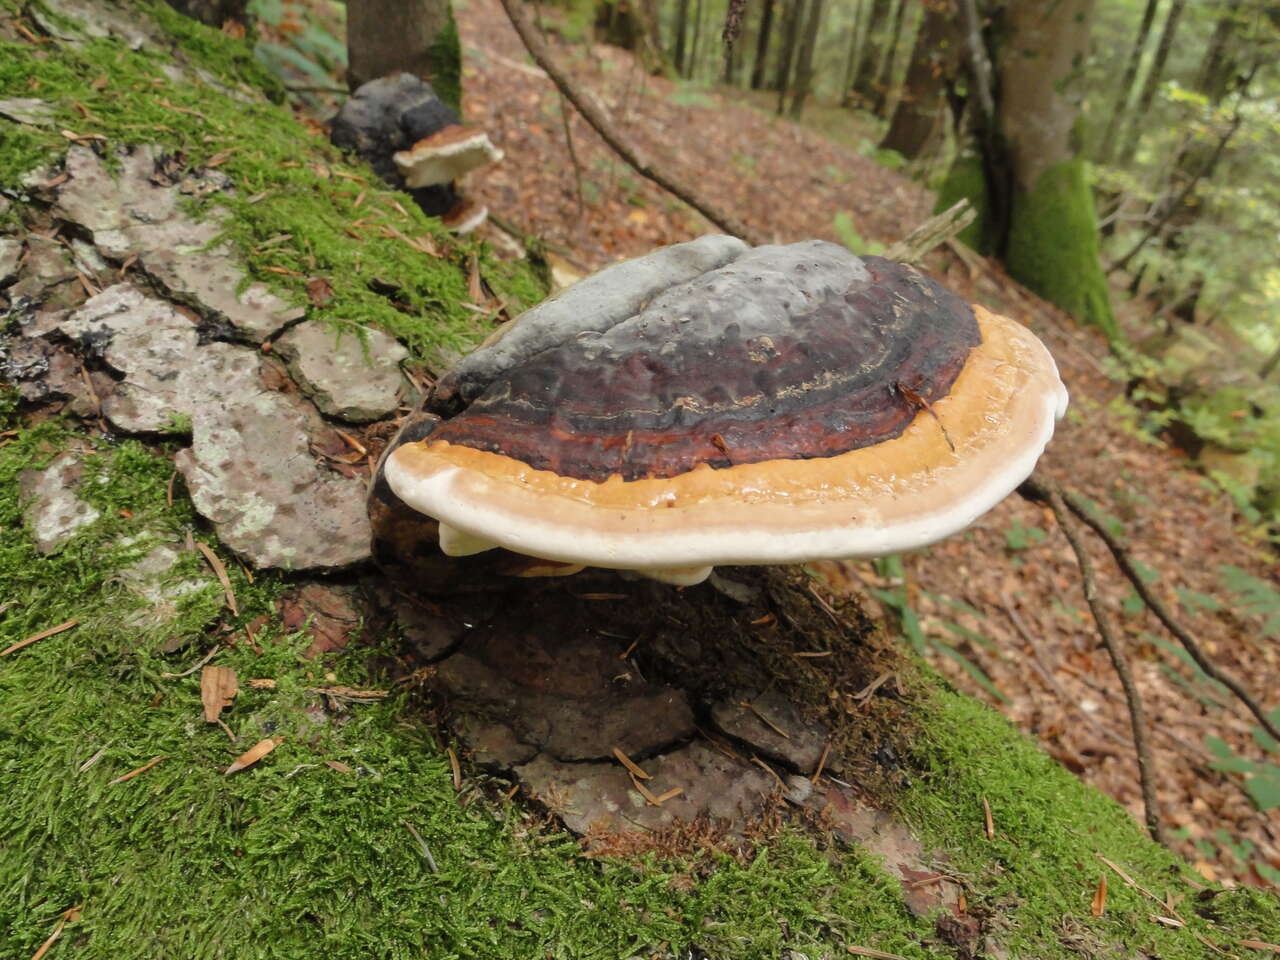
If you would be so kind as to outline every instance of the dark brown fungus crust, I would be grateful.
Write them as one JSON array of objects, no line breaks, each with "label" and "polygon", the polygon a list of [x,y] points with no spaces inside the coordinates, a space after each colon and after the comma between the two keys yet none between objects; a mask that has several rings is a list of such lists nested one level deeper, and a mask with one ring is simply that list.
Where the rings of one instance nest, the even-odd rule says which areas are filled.
[{"label": "dark brown fungus crust", "polygon": [[829,457],[896,438],[925,407],[943,399],[981,337],[972,309],[959,298],[913,268],[875,257],[858,258],[834,244],[815,241],[783,247],[756,247],[721,267],[655,296],[644,309],[601,331],[589,331],[538,352],[496,375],[469,406],[437,427],[431,439],[500,454],[566,477],[601,482],[616,474],[627,480],[673,477],[703,464],[718,468],[772,460]]}]

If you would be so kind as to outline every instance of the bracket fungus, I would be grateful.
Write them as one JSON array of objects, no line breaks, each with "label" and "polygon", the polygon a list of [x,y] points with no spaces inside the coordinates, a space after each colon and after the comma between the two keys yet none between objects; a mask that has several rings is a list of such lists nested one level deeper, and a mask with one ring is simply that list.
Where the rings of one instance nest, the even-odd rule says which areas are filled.
[{"label": "bracket fungus", "polygon": [[629,570],[677,585],[698,583],[718,564],[765,564],[876,556],[921,547],[965,528],[1016,488],[1031,472],[1066,407],[1067,395],[1049,351],[1022,325],[965,302],[913,268],[821,241],[751,248],[730,237],[708,236],[608,268],[518,317],[441,379],[411,442],[402,442],[384,460],[385,480],[404,504],[439,521],[439,544],[445,555],[462,556],[498,547],[535,559],[526,571],[567,573],[589,566]]},{"label": "bracket fungus", "polygon": [[331,121],[331,140],[337,147],[361,155],[389,185],[408,191],[425,213],[442,218],[449,229],[464,233],[483,223],[488,210],[459,196],[455,182],[472,169],[502,160],[503,154],[481,129],[461,125],[459,116],[439,99],[430,85],[412,74],[402,73],[376,79],[360,86]]}]

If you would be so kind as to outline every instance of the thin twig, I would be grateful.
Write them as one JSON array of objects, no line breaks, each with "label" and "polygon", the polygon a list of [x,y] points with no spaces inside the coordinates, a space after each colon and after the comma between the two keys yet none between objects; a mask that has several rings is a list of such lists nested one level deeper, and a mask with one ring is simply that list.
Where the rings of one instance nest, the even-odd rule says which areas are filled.
[{"label": "thin twig", "polygon": [[577,207],[577,215],[580,222],[584,216],[585,204],[583,190],[583,176],[581,164],[576,149],[571,127],[571,120],[565,98],[561,96],[560,101],[561,115],[568,151],[574,170]]},{"label": "thin twig", "polygon": [[1199,667],[1206,675],[1227,687],[1247,708],[1267,733],[1280,741],[1280,726],[1272,722],[1266,711],[1235,678],[1225,673],[1206,656],[1190,633],[1178,623],[1164,604],[1151,590],[1136,568],[1124,547],[1087,508],[1079,496],[1071,491],[1063,491],[1063,498],[1070,510],[1100,538],[1110,551],[1120,569],[1130,581],[1138,595],[1173,636],[1177,639]]},{"label": "thin twig", "polygon": [[1082,578],[1084,595],[1093,615],[1100,636],[1123,688],[1128,705],[1135,749],[1137,756],[1139,780],[1143,800],[1146,826],[1153,840],[1164,843],[1153,773],[1154,766],[1147,740],[1147,724],[1140,694],[1135,684],[1129,664],[1111,628],[1110,618],[1099,596],[1091,559],[1081,539],[1079,530],[1059,488],[1052,481],[1029,478],[1022,485],[1032,499],[1047,503],[1054,514],[1057,522],[1075,554]]},{"label": "thin twig", "polygon": [[549,48],[536,31],[520,0],[501,0],[507,14],[529,53],[562,93],[614,151],[639,174],[684,201],[721,229],[753,244],[761,242],[756,234],[729,213],[718,208],[689,185],[677,179],[669,172],[640,157],[619,131],[601,106],[586,95],[552,56]]}]

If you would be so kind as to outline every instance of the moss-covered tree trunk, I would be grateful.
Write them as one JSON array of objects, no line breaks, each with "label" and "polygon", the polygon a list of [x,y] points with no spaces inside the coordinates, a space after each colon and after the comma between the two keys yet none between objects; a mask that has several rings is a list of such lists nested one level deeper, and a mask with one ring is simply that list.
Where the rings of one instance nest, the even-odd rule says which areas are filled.
[{"label": "moss-covered tree trunk", "polygon": [[351,0],[347,5],[348,55],[348,83],[353,90],[361,84],[385,75],[407,72],[430,82],[440,97],[456,111],[460,112],[461,92],[461,59],[458,36],[449,0]]},{"label": "moss-covered tree trunk", "polygon": [[[1076,128],[1082,95],[1083,67],[1089,44],[1093,0],[1064,0],[1050,5],[1031,0],[1014,0],[1005,7],[1001,32],[995,42],[996,85],[993,91],[993,115],[985,115],[980,98],[971,96],[967,111],[973,138],[961,148],[940,192],[940,206],[967,196],[980,215],[964,236],[982,251],[1002,256],[1011,275],[1080,320],[1098,326],[1113,338],[1117,333],[1106,281],[1099,259],[1099,233]],[[974,51],[967,51],[973,73]]]},{"label": "moss-covered tree trunk", "polygon": [[[43,949],[88,960],[150,960],[154,957],[601,956],[749,960],[778,956],[1027,957],[1150,954],[1173,960],[1203,957],[1203,938],[1234,952],[1240,939],[1275,939],[1280,905],[1253,891],[1193,890],[1190,870],[1150,842],[1123,809],[1068,774],[999,717],[912,663],[857,608],[799,570],[725,570],[717,581],[684,591],[598,572],[550,581],[491,581],[482,560],[450,562],[407,522],[389,558],[425,563],[461,589],[432,599],[395,592],[379,567],[308,533],[325,515],[267,499],[341,487],[364,517],[363,481],[413,393],[397,362],[420,382],[492,331],[468,304],[479,286],[513,308],[542,294],[526,262],[501,262],[478,240],[453,237],[317,138],[260,90],[269,85],[245,44],[153,6],[62,4],[71,22],[109,10],[110,21],[0,32],[0,98],[40,99],[51,126],[0,121],[0,183],[28,182],[0,207],[0,307],[14,320],[0,342],[8,356],[0,428],[0,935],[0,956],[29,957]],[[749,802],[760,815],[736,827],[674,816],[683,799],[646,800],[697,785],[710,804]],[[641,791],[609,748],[666,729],[678,735],[629,758],[654,778]],[[204,665],[236,673],[240,692],[202,699]],[[588,801],[636,829],[592,832],[583,821]],[[245,500],[211,511],[212,487],[239,478]],[[365,391],[375,377],[393,387],[390,403],[370,411]],[[375,354],[393,362],[335,384],[338,367],[361,371]],[[565,838],[563,825],[586,829],[593,857]],[[1101,876],[1112,882],[1104,911],[1089,908]],[[90,129],[95,139],[69,146],[61,130]],[[238,773],[223,773],[251,747],[258,758]]]}]

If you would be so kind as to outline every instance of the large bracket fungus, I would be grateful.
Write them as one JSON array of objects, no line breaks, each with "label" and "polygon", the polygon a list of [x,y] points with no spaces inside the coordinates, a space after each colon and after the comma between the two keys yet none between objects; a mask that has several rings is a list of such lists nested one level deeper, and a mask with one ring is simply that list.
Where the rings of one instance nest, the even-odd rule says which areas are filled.
[{"label": "large bracket fungus", "polygon": [[517,318],[440,381],[410,442],[401,442],[384,461],[385,481],[402,502],[439,522],[439,544],[445,555],[462,556],[498,547],[547,562],[530,568],[565,573],[588,566],[630,570],[678,585],[700,582],[716,564],[766,564],[883,555],[926,545],[963,529],[1010,493],[1032,470],[1068,400],[1053,360],[1043,345],[1020,324],[967,304],[928,277],[906,266],[820,241],[751,248],[729,237],[709,236],[606,269]]}]

